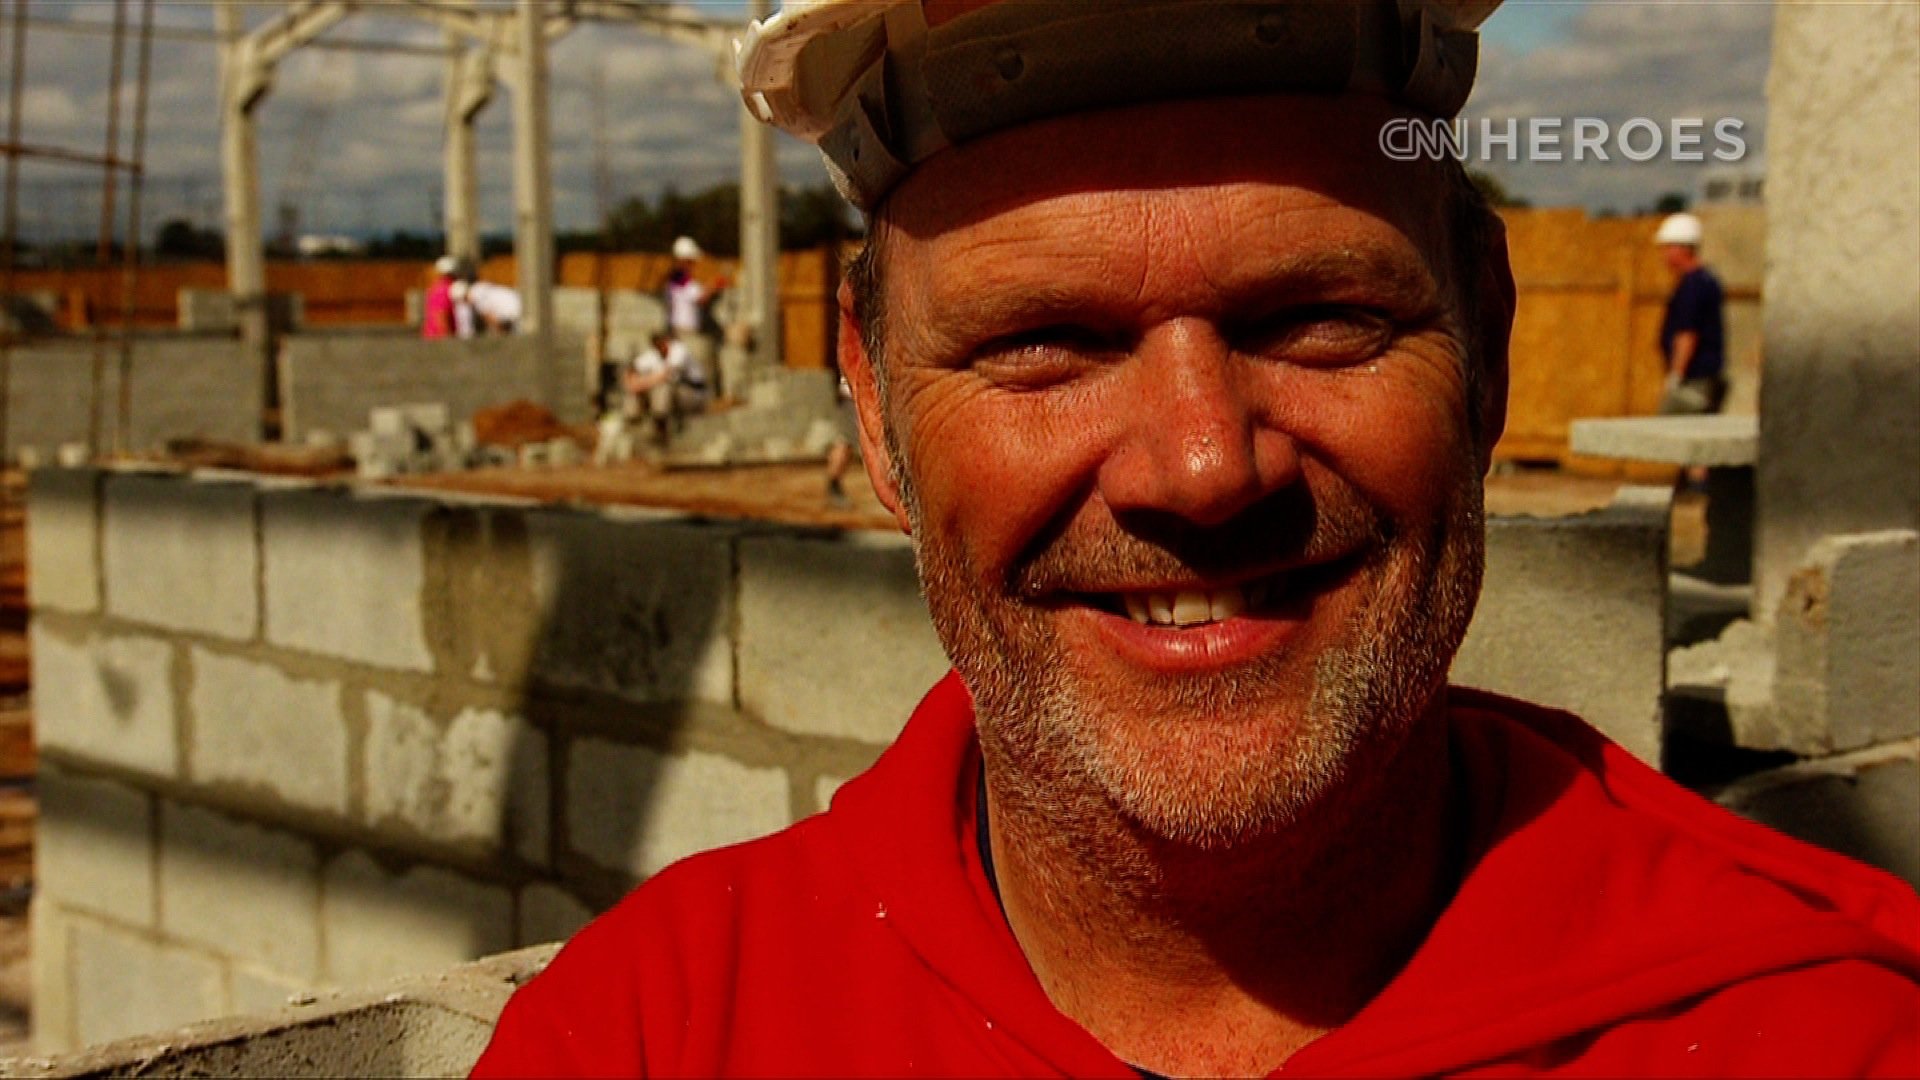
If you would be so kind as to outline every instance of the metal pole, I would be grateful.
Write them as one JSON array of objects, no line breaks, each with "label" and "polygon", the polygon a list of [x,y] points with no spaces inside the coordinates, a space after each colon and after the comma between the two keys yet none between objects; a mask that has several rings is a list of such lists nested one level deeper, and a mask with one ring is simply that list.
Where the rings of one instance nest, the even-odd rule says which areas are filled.
[{"label": "metal pole", "polygon": [[[14,302],[18,213],[18,155],[9,153],[6,161],[4,203],[4,246],[0,250],[0,273],[5,277],[0,283],[0,294],[9,306],[8,316],[11,320]],[[7,138],[9,146],[17,146],[21,129],[27,25],[27,0],[15,0],[11,33],[11,59]],[[0,464],[10,456],[11,361],[14,332],[8,327],[0,341]]]},{"label": "metal pole", "polygon": [[[105,155],[110,161],[118,156],[120,93],[124,47],[125,0],[114,0],[107,103]],[[89,386],[87,446],[95,458],[103,453],[101,401],[105,373],[106,327],[97,321],[93,327],[93,343]],[[104,272],[112,264],[112,243],[114,234],[117,170],[110,166],[104,169],[96,266],[102,273],[99,279],[104,285]]]},{"label": "metal pole", "polygon": [[128,222],[122,272],[122,334],[120,344],[118,380],[118,404],[114,444],[116,453],[125,453],[130,439],[132,399],[132,346],[139,267],[144,179],[144,154],[153,33],[154,0],[141,0],[140,31],[136,70],[136,91],[130,160]]}]

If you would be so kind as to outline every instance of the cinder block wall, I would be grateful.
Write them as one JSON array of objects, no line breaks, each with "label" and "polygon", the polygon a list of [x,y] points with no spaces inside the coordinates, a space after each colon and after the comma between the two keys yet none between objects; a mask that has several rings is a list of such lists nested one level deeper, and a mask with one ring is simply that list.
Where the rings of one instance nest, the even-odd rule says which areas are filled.
[{"label": "cinder block wall", "polygon": [[[270,1005],[314,988],[354,986],[563,937],[645,875],[688,853],[769,832],[825,806],[836,786],[869,763],[947,666],[920,601],[906,540],[623,509],[596,510],[327,487],[233,475],[47,470],[33,473],[27,509],[34,678],[44,784],[34,951],[37,1040],[50,1051]],[[1639,599],[1658,586],[1665,514],[1627,508],[1567,521],[1499,520],[1490,531],[1490,565],[1560,576],[1550,609],[1521,603],[1532,590],[1491,584],[1458,675],[1467,681],[1579,706],[1635,739],[1653,721],[1660,691],[1659,604]],[[1570,650],[1606,650],[1612,681],[1579,702],[1554,685]]]},{"label": "cinder block wall", "polygon": [[822,807],[836,786],[871,760],[945,664],[918,597],[905,540],[704,521],[672,514],[374,495],[247,479],[71,470],[34,473],[30,496],[32,639],[45,797],[34,947],[37,1041],[54,1050],[281,1002],[290,993],[420,971],[566,935],[637,880],[684,854],[769,832]]},{"label": "cinder block wall", "polygon": [[570,423],[588,418],[582,343],[566,336],[543,354],[535,337],[518,335],[485,336],[472,339],[424,340],[405,330],[291,334],[283,338],[278,358],[284,440],[302,442],[310,431],[323,430],[339,435],[366,428],[370,408],[412,402],[446,403],[453,417],[463,420],[479,408],[522,399],[542,404]]},{"label": "cinder block wall", "polygon": [[[130,424],[123,441],[129,450],[147,451],[172,437],[196,435],[223,440],[254,441],[260,436],[264,372],[235,339],[184,335],[134,339],[129,358]],[[91,407],[97,402],[102,444],[111,449],[118,433],[122,379],[118,345],[108,342],[99,349],[100,377],[97,396],[94,391],[95,346],[85,341],[62,341],[15,347],[12,351],[4,456],[9,459],[28,446],[49,460],[61,444],[88,441]]]}]

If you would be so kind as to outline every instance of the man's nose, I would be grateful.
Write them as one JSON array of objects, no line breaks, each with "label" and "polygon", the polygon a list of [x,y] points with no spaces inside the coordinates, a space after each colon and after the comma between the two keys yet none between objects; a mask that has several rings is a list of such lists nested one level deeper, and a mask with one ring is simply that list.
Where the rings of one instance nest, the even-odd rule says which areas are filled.
[{"label": "man's nose", "polygon": [[1292,439],[1265,423],[1253,376],[1213,325],[1200,319],[1179,319],[1154,327],[1128,362],[1126,406],[1117,438],[1098,475],[1102,497],[1114,514],[1165,513],[1199,526],[1221,525],[1267,495],[1297,479],[1299,465]]}]

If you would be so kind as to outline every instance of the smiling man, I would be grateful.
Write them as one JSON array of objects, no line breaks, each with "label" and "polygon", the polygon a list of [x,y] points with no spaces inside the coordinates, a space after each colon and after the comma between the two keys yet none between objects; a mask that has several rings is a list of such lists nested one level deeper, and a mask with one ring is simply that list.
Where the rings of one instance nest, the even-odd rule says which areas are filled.
[{"label": "smiling man", "polygon": [[1920,902],[1895,880],[1733,819],[1668,784],[1572,718],[1445,685],[1478,594],[1484,537],[1480,480],[1501,427],[1512,291],[1499,224],[1453,162],[1389,162],[1376,148],[1381,125],[1407,115],[1451,115],[1469,89],[1480,3],[1297,4],[1232,0],[1084,3],[822,0],[790,7],[750,37],[742,62],[747,98],[763,116],[816,140],[872,229],[843,294],[842,364],[858,404],[863,455],[880,496],[913,538],[929,611],[956,670],[923,701],[895,746],[821,815],[772,838],[691,859],[661,874],[575,939],[508,1007],[480,1073],[851,1074],[1288,1074],[1904,1072],[1918,1068]]}]

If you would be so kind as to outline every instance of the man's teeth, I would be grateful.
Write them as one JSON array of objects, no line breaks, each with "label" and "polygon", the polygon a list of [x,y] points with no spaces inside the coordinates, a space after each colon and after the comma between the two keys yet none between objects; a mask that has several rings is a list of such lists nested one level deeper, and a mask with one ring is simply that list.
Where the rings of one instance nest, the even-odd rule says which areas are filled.
[{"label": "man's teeth", "polygon": [[[1171,593],[1123,593],[1122,598],[1127,612],[1134,621],[1143,625],[1191,626],[1220,621],[1242,614],[1250,606],[1248,591],[1237,586],[1213,590],[1182,590]],[[1264,593],[1264,587],[1256,586],[1257,591]]]}]

